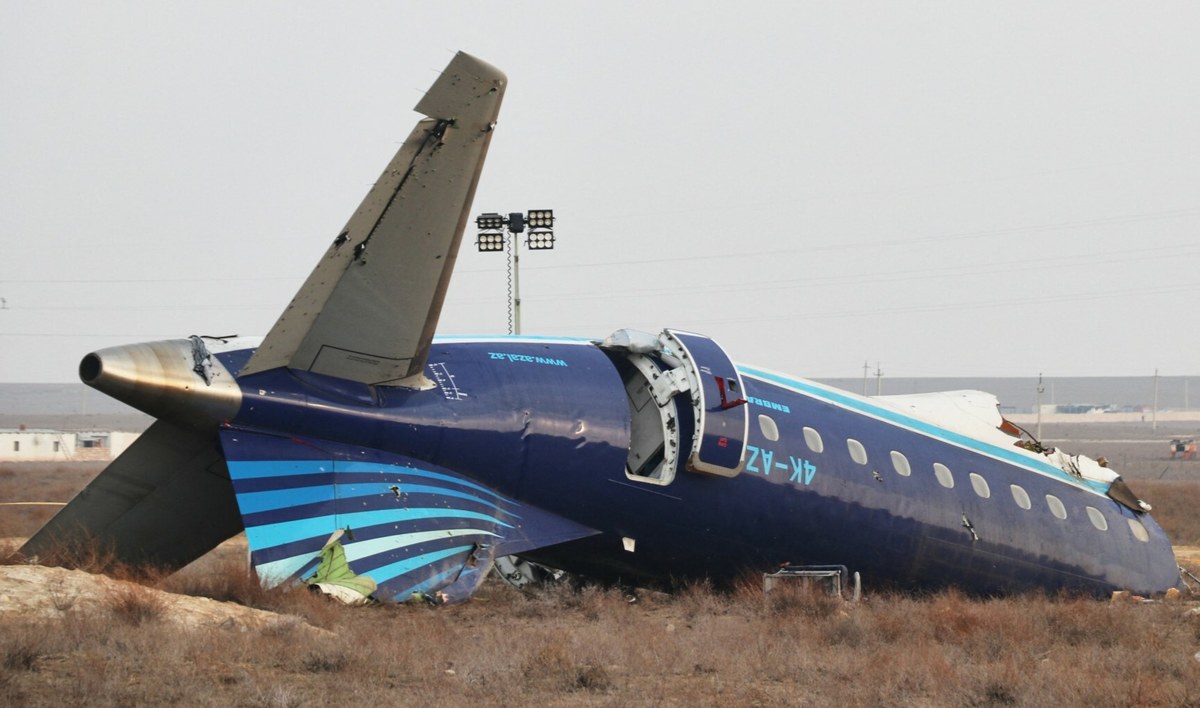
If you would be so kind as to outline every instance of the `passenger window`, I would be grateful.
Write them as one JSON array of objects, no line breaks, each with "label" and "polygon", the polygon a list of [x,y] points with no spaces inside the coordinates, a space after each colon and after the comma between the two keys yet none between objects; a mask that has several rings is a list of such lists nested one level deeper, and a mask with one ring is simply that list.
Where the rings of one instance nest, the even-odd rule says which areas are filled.
[{"label": "passenger window", "polygon": [[812,452],[817,453],[823,452],[823,441],[818,431],[810,427],[804,427],[803,432],[806,444]]},{"label": "passenger window", "polygon": [[990,489],[986,479],[977,473],[971,472],[969,476],[973,489],[978,496],[985,499],[990,497]]},{"label": "passenger window", "polygon": [[1141,542],[1149,542],[1149,535],[1147,530],[1143,524],[1139,520],[1132,518],[1126,518],[1134,537]]},{"label": "passenger window", "polygon": [[893,466],[895,470],[900,476],[911,476],[911,468],[908,460],[902,453],[895,451],[891,451],[890,455]]},{"label": "passenger window", "polygon": [[[1067,517],[1067,513],[1065,507],[1060,499],[1053,495],[1047,494],[1046,499],[1047,505],[1052,514],[1057,518],[1065,520]],[[1014,499],[1016,498],[1016,494],[1014,490]]]},{"label": "passenger window", "polygon": [[954,481],[952,473],[948,467],[941,463],[934,463],[933,468],[938,481],[944,488],[954,488]]},{"label": "passenger window", "polygon": [[847,439],[847,447],[851,458],[857,463],[861,465],[866,465],[868,461],[867,453],[863,445],[858,441],[854,439]]},{"label": "passenger window", "polygon": [[[1030,510],[1032,505],[1031,500],[1027,492],[1020,486],[1013,484],[1010,489],[1014,502],[1020,507],[1025,510]],[[1047,501],[1049,505],[1051,497],[1047,494]],[[1061,518],[1065,518],[1065,509],[1064,514]],[[1053,506],[1051,503],[1051,508],[1053,512]],[[1061,501],[1058,505],[1061,506]]]},{"label": "passenger window", "polygon": [[761,414],[757,417],[760,429],[765,439],[774,442],[779,440],[779,431],[776,422],[769,416]]},{"label": "passenger window", "polygon": [[1091,506],[1087,506],[1086,511],[1092,524],[1099,530],[1103,531],[1107,530],[1108,526],[1107,520],[1099,510]]}]

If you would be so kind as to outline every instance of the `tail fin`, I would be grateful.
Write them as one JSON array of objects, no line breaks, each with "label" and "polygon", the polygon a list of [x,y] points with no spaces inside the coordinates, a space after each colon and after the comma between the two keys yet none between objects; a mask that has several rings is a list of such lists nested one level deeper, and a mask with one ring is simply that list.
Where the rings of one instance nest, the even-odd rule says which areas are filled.
[{"label": "tail fin", "polygon": [[503,72],[460,51],[415,108],[429,118],[419,122],[242,371],[243,375],[285,366],[365,383],[423,387],[428,384],[422,373],[506,85]]}]

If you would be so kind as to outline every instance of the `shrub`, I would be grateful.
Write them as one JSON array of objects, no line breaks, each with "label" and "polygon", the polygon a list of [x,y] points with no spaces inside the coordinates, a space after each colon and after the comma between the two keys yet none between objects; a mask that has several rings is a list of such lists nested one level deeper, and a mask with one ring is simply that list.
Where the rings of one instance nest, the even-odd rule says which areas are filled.
[{"label": "shrub", "polygon": [[21,626],[8,629],[0,634],[0,656],[3,668],[12,671],[36,671],[38,659],[47,653],[47,637],[45,628],[26,626]]},{"label": "shrub", "polygon": [[162,618],[169,603],[156,591],[139,585],[131,584],[123,584],[113,588],[106,599],[105,606],[114,618],[128,625],[137,626]]}]

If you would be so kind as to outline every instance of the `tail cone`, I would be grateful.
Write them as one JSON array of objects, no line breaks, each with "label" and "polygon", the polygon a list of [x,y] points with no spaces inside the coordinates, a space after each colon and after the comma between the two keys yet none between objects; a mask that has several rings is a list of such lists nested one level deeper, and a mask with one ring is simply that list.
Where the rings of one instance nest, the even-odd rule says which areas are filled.
[{"label": "tail cone", "polygon": [[188,427],[207,427],[233,417],[241,406],[241,392],[235,380],[216,357],[209,352],[202,338],[167,340],[104,349],[88,354],[80,363],[79,374],[84,383],[145,413]]}]

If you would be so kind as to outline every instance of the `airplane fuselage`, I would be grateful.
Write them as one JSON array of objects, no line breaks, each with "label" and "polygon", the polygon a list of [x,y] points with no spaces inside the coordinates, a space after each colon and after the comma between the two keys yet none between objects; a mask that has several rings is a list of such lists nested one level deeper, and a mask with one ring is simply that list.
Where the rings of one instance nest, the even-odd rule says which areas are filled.
[{"label": "airplane fuselage", "polygon": [[[514,555],[606,581],[665,584],[702,579],[724,582],[784,565],[839,565],[860,573],[868,587],[956,588],[987,594],[1029,589],[1158,592],[1180,583],[1169,543],[1140,500],[1096,461],[1066,455],[1010,436],[994,398],[980,392],[953,392],[920,399],[865,398],[772,372],[736,366],[716,342],[700,334],[667,329],[656,335],[620,329],[602,342],[538,337],[433,338],[508,81],[502,71],[470,55],[457,53],[419,101],[415,126],[265,337],[258,341],[202,336],[109,348],[83,357],[81,380],[158,420],[20,549],[27,557],[54,560],[75,548],[101,547],[116,562],[178,569],[244,529],[255,570],[266,583],[304,582],[340,597],[453,601],[469,598],[499,558]],[[481,239],[504,239],[487,220],[476,220]]]},{"label": "airplane fuselage", "polygon": [[[527,556],[561,569],[616,581],[665,584],[691,579],[733,580],[748,571],[769,571],[783,564],[843,565],[862,573],[865,584],[917,588],[958,587],[984,594],[1034,589],[1066,589],[1102,595],[1118,588],[1151,593],[1177,585],[1178,575],[1168,539],[1152,519],[1117,504],[1094,485],[1058,469],[1036,452],[973,438],[893,409],[882,402],[750,367],[740,367],[750,416],[744,469],[733,478],[687,472],[682,456],[665,482],[633,475],[626,463],[631,443],[631,407],[612,355],[586,340],[498,338],[489,340],[435,340],[426,371],[435,387],[420,391],[364,385],[285,369],[240,378],[243,405],[227,425],[381,450],[453,470],[505,496],[594,528],[598,535],[534,551]],[[251,350],[218,355],[235,376]],[[695,423],[680,415],[684,449],[689,446]]]}]

